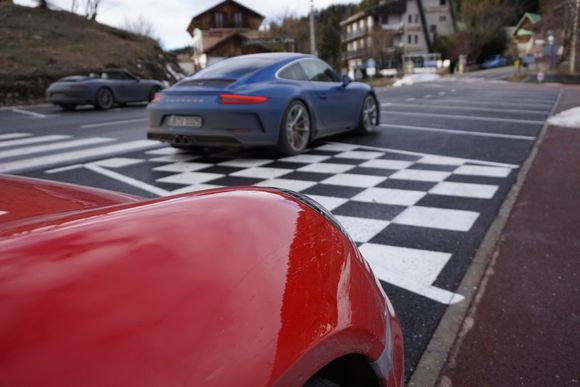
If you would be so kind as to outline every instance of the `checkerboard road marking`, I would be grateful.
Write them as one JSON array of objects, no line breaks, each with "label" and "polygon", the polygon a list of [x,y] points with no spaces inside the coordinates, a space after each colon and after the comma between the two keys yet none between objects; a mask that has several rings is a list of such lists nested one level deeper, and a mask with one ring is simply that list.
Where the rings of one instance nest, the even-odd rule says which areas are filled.
[{"label": "checkerboard road marking", "polygon": [[[357,244],[380,280],[444,304],[458,303],[464,298],[459,294],[432,285],[453,255],[453,251],[431,251],[408,246],[395,246],[382,242],[398,232],[397,227],[411,227],[419,231],[438,230],[449,233],[449,238],[457,238],[460,244],[464,234],[470,232],[480,217],[480,212],[453,207],[456,200],[489,200],[494,198],[501,183],[519,166],[421,153],[337,143],[329,143],[310,150],[300,155],[275,159],[256,156],[241,158],[225,154],[203,156],[190,154],[168,147],[140,151],[127,157],[116,157],[85,164],[86,168],[159,196],[237,185],[269,186],[290,189],[307,195],[333,212]],[[154,176],[145,182],[130,177],[136,170]],[[435,205],[440,198],[449,198],[444,206]]]}]

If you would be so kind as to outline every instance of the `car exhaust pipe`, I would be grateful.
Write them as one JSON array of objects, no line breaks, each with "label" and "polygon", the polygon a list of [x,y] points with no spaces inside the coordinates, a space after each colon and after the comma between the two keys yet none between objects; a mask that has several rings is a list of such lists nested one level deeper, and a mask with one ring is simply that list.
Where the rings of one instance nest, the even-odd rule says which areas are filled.
[{"label": "car exhaust pipe", "polygon": [[190,145],[191,143],[191,142],[190,138],[186,136],[182,136],[182,143],[185,145]]},{"label": "car exhaust pipe", "polygon": [[178,145],[181,144],[181,136],[174,136],[173,141],[173,143]]}]

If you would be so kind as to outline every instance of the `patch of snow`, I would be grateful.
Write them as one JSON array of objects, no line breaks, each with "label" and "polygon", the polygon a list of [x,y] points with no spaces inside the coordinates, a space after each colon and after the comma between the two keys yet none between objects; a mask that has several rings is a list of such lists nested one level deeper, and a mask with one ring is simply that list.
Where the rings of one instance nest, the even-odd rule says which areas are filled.
[{"label": "patch of snow", "polygon": [[396,81],[393,85],[395,87],[399,87],[405,85],[412,85],[418,83],[435,81],[439,80],[440,76],[436,74],[426,73],[421,73],[423,74],[418,74],[406,75],[402,78]]},{"label": "patch of snow", "polygon": [[574,128],[580,129],[580,107],[577,107],[564,111],[563,111],[556,115],[554,115],[548,118],[548,123],[555,126]]},{"label": "patch of snow", "polygon": [[184,76],[184,74],[176,72],[171,66],[168,62],[165,66],[166,69],[171,75],[174,79],[179,80],[183,78]]}]

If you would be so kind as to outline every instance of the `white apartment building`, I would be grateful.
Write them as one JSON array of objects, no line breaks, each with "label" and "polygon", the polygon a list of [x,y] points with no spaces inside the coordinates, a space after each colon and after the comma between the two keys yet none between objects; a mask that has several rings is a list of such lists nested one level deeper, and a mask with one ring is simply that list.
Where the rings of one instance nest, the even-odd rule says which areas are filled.
[{"label": "white apartment building", "polygon": [[[340,25],[343,32],[342,40],[345,50],[345,59],[348,70],[352,70],[365,64],[368,59],[380,52],[381,58],[372,58],[377,61],[380,68],[391,67],[393,61],[400,61],[403,55],[419,57],[431,53],[431,47],[436,37],[448,35],[454,31],[454,20],[452,6],[449,0],[391,0],[382,3],[377,6],[358,13],[342,21]],[[381,31],[390,32],[391,39],[377,39]],[[377,43],[381,45],[380,49],[376,48]],[[380,63],[386,62],[385,57],[391,63]]]}]

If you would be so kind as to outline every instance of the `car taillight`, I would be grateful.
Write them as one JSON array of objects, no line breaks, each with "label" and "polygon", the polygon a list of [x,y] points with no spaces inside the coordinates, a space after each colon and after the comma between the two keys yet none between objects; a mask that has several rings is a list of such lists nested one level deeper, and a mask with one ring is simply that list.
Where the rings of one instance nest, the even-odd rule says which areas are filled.
[{"label": "car taillight", "polygon": [[152,98],[151,103],[155,103],[159,102],[162,98],[162,94],[161,92],[157,92],[156,94],[155,92],[153,99]]},{"label": "car taillight", "polygon": [[250,95],[228,94],[219,95],[218,103],[223,104],[257,104],[266,102],[268,99],[267,97]]}]

